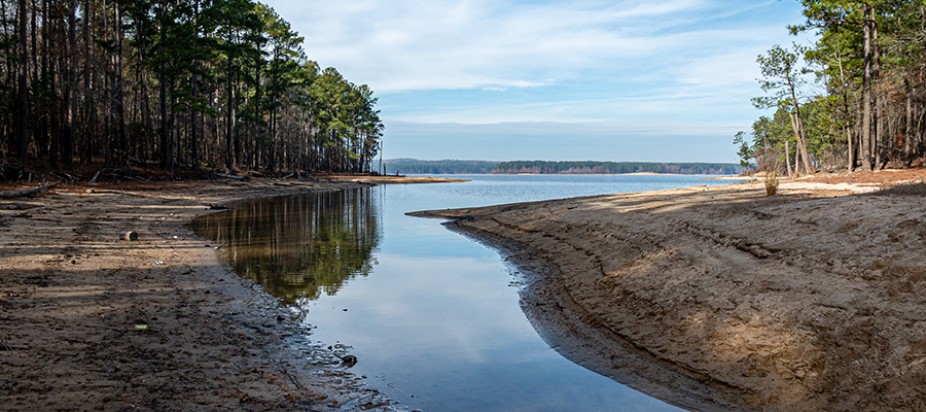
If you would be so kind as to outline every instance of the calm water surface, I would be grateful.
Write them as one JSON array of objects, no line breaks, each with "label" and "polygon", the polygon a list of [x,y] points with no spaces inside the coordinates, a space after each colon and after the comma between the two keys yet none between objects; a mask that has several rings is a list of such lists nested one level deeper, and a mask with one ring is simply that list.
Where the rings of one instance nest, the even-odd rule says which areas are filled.
[{"label": "calm water surface", "polygon": [[419,210],[474,206],[589,195],[723,183],[696,176],[513,176],[473,175],[467,183],[383,186],[339,192],[277,198],[242,204],[233,211],[205,217],[194,222],[194,230],[225,245],[237,273],[262,284],[264,288],[304,314],[314,339],[329,344],[345,344],[359,360],[353,372],[367,376],[370,383],[406,406],[431,411],[653,411],[678,410],[672,406],[589,371],[562,357],[539,337],[525,317],[519,304],[517,278],[496,251],[444,228],[438,220],[407,217],[405,213]]}]

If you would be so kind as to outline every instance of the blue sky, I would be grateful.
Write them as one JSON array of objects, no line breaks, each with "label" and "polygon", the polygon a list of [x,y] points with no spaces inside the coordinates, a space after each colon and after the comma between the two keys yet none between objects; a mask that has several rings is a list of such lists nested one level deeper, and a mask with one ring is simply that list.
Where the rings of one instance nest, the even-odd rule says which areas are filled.
[{"label": "blue sky", "polygon": [[732,136],[738,130],[748,130],[760,112],[750,105],[750,98],[762,94],[755,79],[760,76],[755,57],[775,44],[810,41],[789,36],[785,26],[803,21],[798,0],[584,0],[562,1],[524,0],[415,1],[409,0],[357,0],[338,2],[315,0],[268,0],[269,4],[304,37],[307,55],[324,67],[333,66],[354,83],[367,84],[375,91],[385,126],[384,151],[386,158],[512,160],[687,161],[736,162]]}]

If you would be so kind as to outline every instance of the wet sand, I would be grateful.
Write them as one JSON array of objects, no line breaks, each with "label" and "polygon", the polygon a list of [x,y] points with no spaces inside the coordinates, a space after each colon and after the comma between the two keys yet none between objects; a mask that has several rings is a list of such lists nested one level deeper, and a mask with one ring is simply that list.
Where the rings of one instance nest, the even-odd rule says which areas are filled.
[{"label": "wet sand", "polygon": [[[213,207],[241,199],[340,188],[369,183],[361,177],[350,176],[317,182],[263,179],[109,185],[60,185],[35,197],[0,198],[0,411],[69,410],[119,411],[128,410],[310,410],[402,410],[342,365],[341,357],[350,354],[346,348],[318,346],[298,320],[258,287],[234,274],[218,257],[219,247],[193,235],[185,226],[195,215],[216,212]],[[124,240],[126,231],[136,231],[137,240]],[[27,186],[2,186],[2,193]],[[405,183],[392,176],[390,183]]]},{"label": "wet sand", "polygon": [[479,208],[425,212],[417,215],[449,218],[451,227],[501,249],[524,269],[528,283],[522,294],[522,306],[537,329],[552,346],[575,362],[675,404],[698,410],[926,410],[926,239],[926,173],[922,170],[822,176],[783,182],[777,196],[766,197],[761,182],[582,198]]}]

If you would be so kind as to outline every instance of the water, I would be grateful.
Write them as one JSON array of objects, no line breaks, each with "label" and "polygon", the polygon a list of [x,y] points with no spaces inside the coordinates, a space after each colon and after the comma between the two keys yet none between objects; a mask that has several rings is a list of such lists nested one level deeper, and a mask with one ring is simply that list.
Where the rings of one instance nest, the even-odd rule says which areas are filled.
[{"label": "water", "polygon": [[213,215],[196,221],[194,229],[224,244],[237,273],[263,284],[265,289],[304,314],[314,339],[325,343],[345,345],[360,360],[352,370],[407,407],[433,411],[612,411],[665,411],[678,409],[585,369],[562,357],[539,337],[525,317],[519,304],[517,278],[496,251],[444,228],[438,220],[408,217],[406,211],[460,207],[720,183],[697,176],[588,176],[512,176],[474,175],[471,182],[386,186],[331,193],[271,199],[241,205],[232,212]]}]

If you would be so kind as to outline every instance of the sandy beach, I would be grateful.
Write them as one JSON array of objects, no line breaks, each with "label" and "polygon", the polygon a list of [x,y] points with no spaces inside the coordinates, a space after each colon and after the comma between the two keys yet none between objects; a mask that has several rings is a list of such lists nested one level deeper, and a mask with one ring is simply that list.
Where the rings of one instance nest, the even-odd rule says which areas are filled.
[{"label": "sandy beach", "polygon": [[[345,348],[320,347],[295,318],[256,286],[237,276],[220,260],[218,247],[192,234],[185,226],[192,218],[235,200],[318,190],[334,190],[372,181],[356,176],[332,176],[319,182],[267,179],[140,183],[112,185],[60,185],[35,197],[0,198],[0,371],[0,411],[72,410],[115,411],[134,410],[306,410],[311,411],[402,410],[342,365],[341,357],[350,354]],[[37,184],[1,187],[1,193]],[[138,240],[124,240],[126,231],[135,231]],[[389,183],[405,183],[400,178],[388,177]]]},{"label": "sandy beach", "polygon": [[701,410],[926,410],[926,316],[926,201],[926,172],[921,170],[831,175],[782,182],[778,196],[767,197],[761,182],[582,198],[457,210],[431,211],[417,215],[450,218],[450,227],[500,248],[528,274],[521,304],[534,326],[555,349],[581,365],[683,407]]}]

